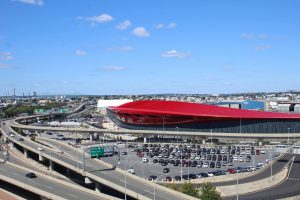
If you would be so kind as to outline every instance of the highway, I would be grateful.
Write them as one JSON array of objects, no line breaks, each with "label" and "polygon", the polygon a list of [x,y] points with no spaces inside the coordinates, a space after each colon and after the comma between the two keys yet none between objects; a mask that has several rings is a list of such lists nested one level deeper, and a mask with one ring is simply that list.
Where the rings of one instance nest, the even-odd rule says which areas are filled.
[{"label": "highway", "polygon": [[[176,135],[183,136],[198,136],[217,138],[243,138],[254,139],[261,138],[266,139],[264,138],[275,139],[273,138],[282,139],[287,139],[287,133],[278,133],[274,134],[268,133],[221,133],[201,132],[196,132],[174,131],[166,131],[144,130],[137,130],[121,129],[117,130],[107,129],[85,128],[74,128],[52,127],[48,127],[36,126],[24,125],[17,123],[16,119],[10,121],[11,126],[19,128],[27,129],[31,130],[52,131],[62,132],[85,133],[95,133],[126,134],[133,134],[146,135],[144,136],[151,135],[161,135],[178,136]],[[292,138],[300,138],[300,133],[291,133],[288,135]]]},{"label": "highway", "polygon": [[[78,159],[73,159],[69,157],[56,153],[56,152],[46,148],[41,152],[36,149],[41,146],[41,145],[31,141],[26,138],[24,141],[18,141],[19,136],[11,137],[8,133],[12,130],[9,125],[9,121],[6,121],[4,126],[2,123],[2,129],[9,139],[29,150],[41,155],[46,158],[51,160],[75,171],[81,172],[82,174],[81,168],[82,170],[81,156],[78,158],[79,162],[75,161]],[[83,173],[84,175],[92,178],[97,177],[102,179],[99,182],[106,180],[107,186],[111,186],[121,192],[125,192],[124,183],[125,179],[124,174],[119,172],[115,170],[109,169],[106,165],[102,165],[95,161],[90,159],[86,159],[86,172]],[[141,198],[148,197],[148,199],[153,199],[153,184],[148,183],[147,181],[143,181],[127,176],[127,193],[129,196],[130,192],[135,197]],[[156,199],[167,200],[167,199],[178,200],[183,199],[182,196],[178,196],[177,194],[171,193],[160,188],[156,186]]]},{"label": "highway", "polygon": [[[280,184],[271,188],[265,190],[259,191],[257,191],[253,193],[243,195],[239,195],[239,199],[242,200],[271,200],[289,197],[299,195],[300,193],[300,155],[295,154],[290,156],[295,156],[295,159],[291,167],[290,172],[286,180],[284,181]],[[232,200],[237,198],[235,197],[226,197],[228,198],[224,198],[224,200]]]},{"label": "highway", "polygon": [[[268,168],[261,172],[252,176],[240,179],[239,182],[239,184],[241,184],[256,181],[269,177],[270,177],[271,173],[271,167],[268,167]],[[286,165],[293,157],[293,155],[291,154],[286,154],[276,162],[273,164],[272,169],[272,173],[273,175],[277,173],[283,169]],[[236,183],[235,179],[234,181],[218,182],[212,184],[217,187],[218,186],[235,185]]]},{"label": "highway", "polygon": [[[41,190],[55,195],[64,199],[78,199],[95,200],[100,198],[99,196],[93,195],[65,185],[55,181],[53,181],[41,176],[37,176],[37,178],[28,178],[24,175],[29,172],[28,171],[9,165],[5,163],[1,163],[0,166],[0,174],[2,175],[13,179]],[[17,186],[23,187],[22,183],[21,185]]]}]

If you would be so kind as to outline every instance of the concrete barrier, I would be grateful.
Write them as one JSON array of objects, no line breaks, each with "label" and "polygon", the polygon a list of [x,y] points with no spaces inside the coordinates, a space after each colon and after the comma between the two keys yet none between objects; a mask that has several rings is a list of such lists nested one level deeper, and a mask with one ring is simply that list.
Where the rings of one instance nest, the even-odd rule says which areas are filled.
[{"label": "concrete barrier", "polygon": [[22,188],[26,190],[30,191],[41,196],[45,197],[49,199],[62,200],[66,200],[66,199],[51,193],[45,191],[31,186],[22,182],[18,181],[14,179],[0,174],[0,179],[5,181]]},{"label": "concrete barrier", "polygon": [[118,200],[118,198],[115,198],[111,196],[101,193],[96,192],[91,190],[65,181],[58,179],[52,177],[34,170],[21,166],[15,164],[10,162],[6,162],[6,164],[14,167],[17,168],[27,171],[33,172],[37,175],[45,178],[54,182],[56,182],[65,185],[65,186],[73,188],[80,191],[84,192],[101,197],[101,198],[109,200]]},{"label": "concrete barrier", "polygon": [[[127,173],[126,176],[131,177],[131,178],[136,180],[145,184],[147,184],[153,188],[155,187],[156,188],[162,190],[171,194],[174,195],[174,194],[178,196],[182,197],[182,199],[196,200],[197,198],[192,197],[188,195],[182,193],[168,188],[152,182],[150,182],[140,177],[133,175],[129,173]],[[112,165],[101,160],[97,159],[94,160],[98,162],[100,162],[99,163],[108,167],[110,168],[114,167]],[[55,141],[58,143],[62,145],[64,145],[69,148],[76,150],[77,149],[73,147],[60,141]],[[125,177],[125,171],[119,168],[116,168],[115,170],[120,173],[124,175]],[[46,140],[51,140],[47,138]],[[138,195],[137,196],[133,196],[133,197],[137,197]],[[44,137],[43,139],[45,139]]]}]

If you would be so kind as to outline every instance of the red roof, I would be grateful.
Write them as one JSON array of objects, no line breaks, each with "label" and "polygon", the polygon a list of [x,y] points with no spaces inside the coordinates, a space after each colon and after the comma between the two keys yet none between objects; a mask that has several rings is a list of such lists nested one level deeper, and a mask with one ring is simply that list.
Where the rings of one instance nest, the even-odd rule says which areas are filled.
[{"label": "red roof", "polygon": [[195,116],[202,117],[231,118],[254,119],[300,119],[300,114],[294,114],[273,112],[257,111],[236,109],[234,108],[229,108],[212,105],[194,103],[180,102],[172,101],[150,100],[146,100],[142,101],[136,101],[128,103],[123,104],[117,107],[109,107],[113,110],[119,112],[136,114],[140,114],[147,115],[145,114],[168,115]]}]

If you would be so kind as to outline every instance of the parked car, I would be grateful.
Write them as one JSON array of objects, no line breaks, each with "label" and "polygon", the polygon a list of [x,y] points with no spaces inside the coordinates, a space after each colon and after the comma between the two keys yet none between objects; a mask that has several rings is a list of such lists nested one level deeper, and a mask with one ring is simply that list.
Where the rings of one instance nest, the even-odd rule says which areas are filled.
[{"label": "parked car", "polygon": [[156,180],[157,178],[157,176],[153,175],[151,175],[146,179],[151,180]]},{"label": "parked car", "polygon": [[163,173],[169,173],[170,171],[170,169],[168,168],[164,168],[163,171]]},{"label": "parked car", "polygon": [[127,155],[127,152],[122,152],[121,155]]},{"label": "parked car", "polygon": [[181,176],[176,176],[173,178],[177,181],[181,181]]}]

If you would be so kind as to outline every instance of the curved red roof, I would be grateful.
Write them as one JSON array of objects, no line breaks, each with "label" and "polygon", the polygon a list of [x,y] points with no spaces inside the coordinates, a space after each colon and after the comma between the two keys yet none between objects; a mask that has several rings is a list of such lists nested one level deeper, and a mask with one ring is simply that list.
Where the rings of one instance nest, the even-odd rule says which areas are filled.
[{"label": "curved red roof", "polygon": [[249,110],[245,110],[230,108],[223,107],[212,105],[194,103],[180,102],[172,101],[150,100],[145,100],[141,101],[136,101],[124,104],[117,107],[109,107],[113,110],[119,112],[135,114],[140,114],[147,115],[145,114],[168,115],[193,116],[202,117],[228,118],[254,119],[300,119],[300,114],[279,113],[275,112],[255,111]]}]

